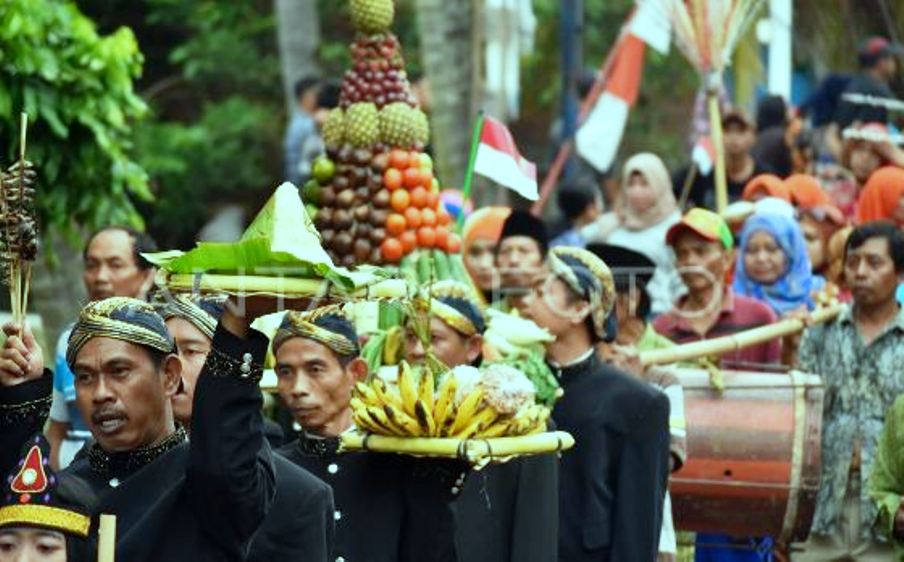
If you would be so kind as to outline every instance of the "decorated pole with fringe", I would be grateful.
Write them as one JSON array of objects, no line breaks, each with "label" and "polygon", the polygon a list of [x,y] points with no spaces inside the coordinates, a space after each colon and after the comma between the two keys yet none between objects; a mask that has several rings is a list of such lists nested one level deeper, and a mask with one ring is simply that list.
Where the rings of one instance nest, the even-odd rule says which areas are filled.
[{"label": "decorated pole with fringe", "polygon": [[729,64],[738,41],[751,23],[764,0],[663,0],[671,22],[676,45],[699,74],[706,92],[711,135],[716,153],[715,171],[716,201],[717,211],[722,212],[728,204],[727,178],[719,102],[723,71]]}]

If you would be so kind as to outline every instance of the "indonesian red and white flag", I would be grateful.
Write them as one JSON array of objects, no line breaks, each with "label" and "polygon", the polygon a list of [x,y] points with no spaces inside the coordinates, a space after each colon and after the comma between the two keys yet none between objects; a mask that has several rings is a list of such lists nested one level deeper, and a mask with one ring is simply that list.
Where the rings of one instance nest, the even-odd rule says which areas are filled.
[{"label": "indonesian red and white flag", "polygon": [[630,109],[637,100],[643,72],[646,44],[661,52],[667,52],[670,40],[670,28],[662,0],[638,0],[637,8],[625,25],[614,47],[610,63],[606,65],[605,88],[576,134],[576,148],[579,155],[601,172],[607,172],[614,162],[625,130]]},{"label": "indonesian red and white flag", "polygon": [[511,189],[527,199],[534,201],[539,198],[536,165],[523,157],[518,150],[511,132],[500,122],[486,115],[483,119],[481,134],[474,165],[475,172]]}]

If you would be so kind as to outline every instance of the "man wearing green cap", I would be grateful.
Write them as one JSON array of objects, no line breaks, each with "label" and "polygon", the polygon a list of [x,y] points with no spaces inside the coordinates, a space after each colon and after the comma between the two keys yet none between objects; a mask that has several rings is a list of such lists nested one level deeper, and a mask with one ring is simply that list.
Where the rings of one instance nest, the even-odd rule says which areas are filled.
[{"label": "man wearing green cap", "polygon": [[[771,308],[759,301],[735,294],[725,279],[733,261],[733,236],[725,221],[717,214],[701,208],[694,208],[666,232],[666,241],[675,251],[677,269],[689,293],[677,301],[671,311],[656,318],[653,323],[655,331],[678,344],[715,338],[775,322],[777,318]],[[779,363],[781,359],[781,343],[777,339],[722,355],[722,366],[749,367]]]},{"label": "man wearing green cap", "polygon": [[554,407],[552,417],[558,428],[573,434],[576,443],[573,449],[562,454],[560,467],[559,504],[559,560],[574,562],[649,562],[656,559],[661,529],[663,505],[669,469],[669,402],[666,396],[651,386],[602,362],[595,347],[599,341],[614,341],[613,324],[609,320],[615,299],[614,280],[606,264],[590,252],[579,248],[559,247],[550,251],[547,262],[550,275],[538,277],[526,301],[527,315],[556,338],[547,345],[547,357],[563,388],[565,394]]},{"label": "man wearing green cap", "polygon": [[[258,385],[267,344],[266,336],[250,329],[251,320],[275,308],[275,300],[247,299],[242,313],[234,305],[224,314],[215,331],[210,352],[198,380],[192,418],[192,436],[190,444],[184,429],[174,419],[171,400],[179,385],[183,368],[174,342],[163,321],[150,304],[128,297],[114,297],[90,303],[82,310],[70,336],[66,359],[75,375],[77,404],[96,442],[85,455],[59,475],[76,484],[91,496],[81,504],[92,514],[107,513],[117,515],[117,559],[131,562],[244,560],[249,545],[271,505],[276,488],[271,453],[262,433],[261,396]],[[14,415],[0,415],[0,434],[43,421],[52,373],[44,370],[42,354],[27,327],[20,338],[18,326],[4,326],[8,336],[0,355],[0,411]]]}]

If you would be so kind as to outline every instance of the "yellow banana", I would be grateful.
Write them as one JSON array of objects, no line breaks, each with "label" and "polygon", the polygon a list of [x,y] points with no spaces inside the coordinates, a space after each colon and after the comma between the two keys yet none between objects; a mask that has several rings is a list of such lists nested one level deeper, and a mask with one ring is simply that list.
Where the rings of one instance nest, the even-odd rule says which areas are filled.
[{"label": "yellow banana", "polygon": [[421,370],[420,375],[420,379],[418,382],[418,399],[423,402],[427,412],[429,412],[431,419],[433,415],[435,383],[433,374],[426,368]]},{"label": "yellow banana", "polygon": [[394,365],[398,364],[402,356],[404,334],[401,326],[394,326],[387,331],[383,345],[383,365]]},{"label": "yellow banana", "polygon": [[401,399],[398,394],[393,389],[389,388],[385,381],[379,377],[375,377],[372,382],[372,387],[377,397],[377,401],[374,405],[380,408],[385,404],[389,404],[401,409],[402,405]]},{"label": "yellow banana", "polygon": [[360,429],[368,432],[380,434],[385,433],[386,430],[372,421],[372,420],[366,411],[362,413],[354,412],[353,417],[356,426]]},{"label": "yellow banana", "polygon": [[415,383],[413,370],[407,362],[403,361],[400,365],[398,377],[398,384],[404,412],[411,417],[415,416],[414,405],[418,397],[417,387]]},{"label": "yellow banana", "polygon": [[356,382],[355,389],[357,393],[357,397],[366,405],[380,405],[380,401],[374,389],[369,385],[363,382]]},{"label": "yellow banana", "polygon": [[464,439],[468,439],[482,434],[483,430],[494,422],[498,418],[498,414],[491,406],[486,406],[471,418],[465,428],[452,436]]},{"label": "yellow banana", "polygon": [[416,419],[422,430],[424,436],[434,436],[436,432],[436,425],[431,411],[422,400],[418,399],[415,404]]},{"label": "yellow banana", "polygon": [[368,407],[366,411],[372,422],[383,430],[378,433],[389,435],[406,435],[403,429],[390,420],[384,410],[378,407]]},{"label": "yellow banana", "polygon": [[421,430],[416,420],[402,411],[396,409],[390,405],[384,405],[384,411],[389,421],[402,430],[402,435],[413,436],[421,436]]},{"label": "yellow banana", "polygon": [[506,436],[511,434],[511,428],[513,424],[513,417],[497,417],[496,420],[479,433],[479,437],[484,438],[494,438]]},{"label": "yellow banana", "polygon": [[478,387],[474,391],[467,395],[457,408],[455,419],[449,431],[450,435],[457,435],[469,425],[470,420],[474,417],[483,401],[483,397],[484,393],[483,389]]},{"label": "yellow banana", "polygon": [[447,374],[440,385],[437,394],[433,410],[433,417],[438,429],[441,434],[443,429],[447,426],[447,420],[454,420],[450,414],[456,393],[457,387],[457,381],[454,375]]}]

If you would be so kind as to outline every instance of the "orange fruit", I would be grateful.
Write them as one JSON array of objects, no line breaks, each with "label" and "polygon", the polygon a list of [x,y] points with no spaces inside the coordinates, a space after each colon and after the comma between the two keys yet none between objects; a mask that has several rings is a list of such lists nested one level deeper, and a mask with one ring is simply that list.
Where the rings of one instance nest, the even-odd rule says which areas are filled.
[{"label": "orange fruit", "polygon": [[449,236],[449,232],[447,228],[443,226],[436,226],[434,230],[436,239],[435,244],[436,248],[445,249],[447,246]]},{"label": "orange fruit", "polygon": [[404,232],[407,226],[406,218],[402,215],[397,213],[393,213],[388,216],[386,224],[386,231],[393,236],[397,236]]},{"label": "orange fruit", "polygon": [[392,150],[389,157],[389,165],[393,168],[400,170],[404,170],[410,166],[411,164],[409,153],[403,150]]},{"label": "orange fruit", "polygon": [[423,173],[420,169],[412,167],[407,169],[403,171],[404,180],[403,182],[405,187],[410,190],[420,185],[422,181],[422,173]]},{"label": "orange fruit", "polygon": [[418,186],[420,187],[416,187],[410,191],[411,205],[418,208],[423,208],[427,206],[428,198],[428,193],[425,188]]},{"label": "orange fruit", "polygon": [[409,158],[410,166],[419,166],[420,161],[421,153],[416,150],[409,151]]},{"label": "orange fruit", "polygon": [[461,251],[461,241],[460,237],[456,234],[450,233],[448,237],[446,248],[448,253],[457,253]]},{"label": "orange fruit", "polygon": [[432,227],[436,226],[437,222],[437,217],[436,212],[432,209],[428,208],[424,208],[421,212],[421,221],[423,226]]},{"label": "orange fruit", "polygon": [[420,169],[421,180],[421,184],[424,188],[428,190],[432,190],[434,178],[432,171]]},{"label": "orange fruit", "polygon": [[435,231],[432,227],[424,226],[417,230],[417,241],[420,248],[432,248],[436,243],[436,235]]},{"label": "orange fruit", "polygon": [[432,209],[437,210],[440,202],[440,197],[439,193],[430,191],[428,192],[427,207]]},{"label": "orange fruit", "polygon": [[388,262],[395,263],[401,259],[403,255],[403,246],[399,239],[393,238],[387,238],[382,243],[380,247],[381,256]]},{"label": "orange fruit", "polygon": [[396,190],[403,186],[403,177],[402,172],[394,168],[388,168],[384,174],[383,181],[384,186],[391,191]]},{"label": "orange fruit", "polygon": [[391,193],[390,206],[396,211],[402,213],[410,206],[410,194],[406,191],[402,189],[397,189]]},{"label": "orange fruit", "polygon": [[417,236],[414,230],[407,230],[401,235],[399,239],[401,243],[403,250],[404,254],[407,254],[413,251],[417,246]]},{"label": "orange fruit", "polygon": [[404,218],[406,222],[406,225],[408,228],[415,229],[422,225],[422,219],[421,212],[415,207],[411,206],[404,211]]},{"label": "orange fruit", "polygon": [[437,221],[439,225],[446,226],[450,224],[452,219],[451,216],[445,208],[442,207],[437,210]]}]

